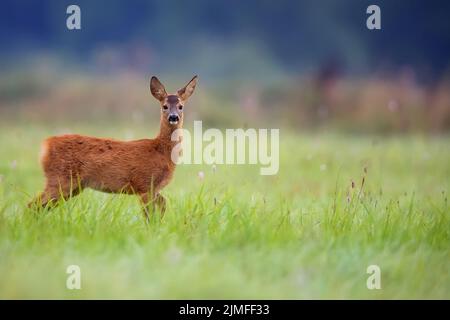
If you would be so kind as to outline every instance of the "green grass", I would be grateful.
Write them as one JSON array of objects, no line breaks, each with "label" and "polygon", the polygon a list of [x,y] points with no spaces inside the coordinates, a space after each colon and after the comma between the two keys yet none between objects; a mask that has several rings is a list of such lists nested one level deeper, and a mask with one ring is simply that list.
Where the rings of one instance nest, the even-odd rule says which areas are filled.
[{"label": "green grass", "polygon": [[[259,176],[259,166],[218,166],[215,172],[208,166],[178,166],[173,182],[162,192],[168,198],[169,206],[163,221],[154,218],[148,226],[144,223],[137,198],[123,195],[109,195],[89,190],[49,212],[30,212],[25,205],[42,188],[43,178],[37,159],[40,140],[59,131],[51,126],[2,124],[0,131],[0,298],[253,298],[352,298],[450,298],[450,214],[447,200],[450,183],[450,137],[403,136],[399,137],[376,137],[327,134],[296,134],[281,130],[280,170],[277,176]],[[136,138],[152,136],[156,131],[143,128],[127,129],[123,126],[111,125],[107,128],[78,125],[69,128],[76,132],[122,139],[131,133]],[[81,267],[82,290],[66,290],[66,267],[73,264]],[[366,268],[373,263],[381,267],[382,290],[368,290]],[[205,171],[204,181],[198,178],[198,171]]]}]

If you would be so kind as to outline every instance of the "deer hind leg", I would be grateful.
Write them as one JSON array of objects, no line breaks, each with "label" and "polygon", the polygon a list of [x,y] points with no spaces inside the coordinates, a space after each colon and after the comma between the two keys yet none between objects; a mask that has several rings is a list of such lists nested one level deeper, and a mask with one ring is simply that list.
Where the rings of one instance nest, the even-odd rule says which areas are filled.
[{"label": "deer hind leg", "polygon": [[81,186],[73,183],[70,180],[66,181],[61,181],[48,179],[46,185],[45,190],[41,193],[28,204],[28,208],[36,207],[40,207],[44,208],[47,207],[51,208],[57,205],[59,199],[64,199],[66,200],[77,195],[81,192]]},{"label": "deer hind leg", "polygon": [[164,197],[160,194],[156,193],[152,200],[148,193],[143,193],[139,195],[143,206],[143,214],[147,221],[149,220],[149,214],[155,212],[157,207],[158,207],[161,213],[161,218],[163,217],[166,209],[166,201]]}]

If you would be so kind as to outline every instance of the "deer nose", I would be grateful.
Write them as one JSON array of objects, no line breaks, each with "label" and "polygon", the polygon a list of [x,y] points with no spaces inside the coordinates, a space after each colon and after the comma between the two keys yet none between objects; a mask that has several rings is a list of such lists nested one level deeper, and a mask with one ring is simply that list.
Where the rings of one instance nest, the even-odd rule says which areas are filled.
[{"label": "deer nose", "polygon": [[176,124],[179,120],[179,116],[176,114],[170,114],[168,118],[168,121],[172,124]]}]

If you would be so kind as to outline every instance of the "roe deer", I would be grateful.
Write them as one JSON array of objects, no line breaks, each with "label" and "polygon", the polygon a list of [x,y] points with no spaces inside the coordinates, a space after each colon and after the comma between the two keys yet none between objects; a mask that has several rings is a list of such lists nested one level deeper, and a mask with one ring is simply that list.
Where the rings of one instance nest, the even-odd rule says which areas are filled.
[{"label": "roe deer", "polygon": [[45,190],[29,204],[30,207],[34,205],[47,206],[55,203],[57,199],[61,197],[67,199],[80,193],[83,188],[90,188],[105,192],[135,194],[140,196],[144,209],[144,214],[148,218],[148,205],[158,205],[163,215],[166,207],[165,198],[158,192],[170,182],[176,165],[171,158],[172,149],[178,142],[171,139],[172,133],[183,126],[183,109],[187,100],[193,93],[197,83],[197,76],[193,77],[187,85],[173,94],[167,94],[165,88],[157,78],[153,76],[150,82],[150,90],[152,94],[160,103],[160,131],[156,139],[144,139],[132,141],[122,141],[77,135],[66,135],[50,137],[43,142],[40,159],[46,178]]}]

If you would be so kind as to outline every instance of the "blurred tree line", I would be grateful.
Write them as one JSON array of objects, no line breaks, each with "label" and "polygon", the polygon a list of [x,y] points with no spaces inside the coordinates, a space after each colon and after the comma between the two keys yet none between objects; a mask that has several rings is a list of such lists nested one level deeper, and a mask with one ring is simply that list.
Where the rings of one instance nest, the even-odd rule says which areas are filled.
[{"label": "blurred tree line", "polygon": [[[214,126],[241,126],[274,123],[294,128],[310,129],[334,127],[348,131],[403,132],[413,131],[446,132],[450,129],[450,18],[450,0],[298,0],[294,1],[250,0],[193,0],[189,1],[57,0],[38,1],[28,0],[3,0],[0,13],[0,118],[21,117],[27,119],[128,119],[154,119],[157,126],[158,108],[148,108],[153,103],[147,89],[149,74],[157,74],[173,90],[172,84],[182,84],[196,74],[200,75],[201,88],[194,97],[195,108],[188,115]],[[66,7],[75,3],[81,7],[81,30],[68,30],[66,26]],[[367,30],[367,6],[375,4],[381,8],[381,30]]]},{"label": "blurred tree line", "polygon": [[[421,81],[430,81],[448,71],[450,47],[450,2],[443,0],[424,1],[420,0],[397,1],[381,0],[320,0],[275,1],[269,0],[224,1],[198,0],[184,1],[166,0],[146,1],[98,0],[94,1],[82,0],[71,1],[61,0],[36,1],[28,0],[3,0],[0,15],[0,38],[1,54],[8,65],[18,52],[30,53],[34,50],[46,50],[60,54],[80,62],[87,62],[99,48],[121,46],[130,43],[141,48],[141,57],[152,56],[150,63],[178,68],[187,68],[180,61],[194,65],[203,63],[220,64],[217,60],[228,55],[240,57],[230,60],[225,68],[216,70],[218,75],[224,76],[244,66],[246,61],[262,57],[261,64],[272,62],[288,73],[307,72],[331,62],[354,74],[363,74],[382,69],[394,69],[398,66],[411,66],[421,75]],[[65,27],[66,9],[69,4],[79,4],[82,14],[82,31],[70,31]],[[374,31],[366,29],[366,9],[371,3],[381,6],[382,30]],[[242,60],[239,49],[249,47],[247,60]],[[132,57],[139,62],[139,52]],[[210,55],[201,54],[204,48]]]}]

